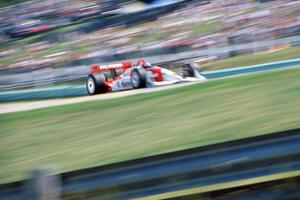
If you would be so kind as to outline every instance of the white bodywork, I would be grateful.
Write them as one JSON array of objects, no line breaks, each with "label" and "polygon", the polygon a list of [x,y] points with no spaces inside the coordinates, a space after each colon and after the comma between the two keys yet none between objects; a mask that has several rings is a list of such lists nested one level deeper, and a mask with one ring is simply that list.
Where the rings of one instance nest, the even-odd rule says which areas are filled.
[{"label": "white bodywork", "polygon": [[[150,87],[167,85],[179,83],[183,82],[204,81],[207,79],[199,72],[195,73],[195,77],[184,77],[170,70],[156,66],[155,66],[150,69],[146,69],[146,87]],[[135,88],[132,85],[132,81],[134,81],[134,77],[132,77],[132,71],[136,68],[140,68],[139,66],[135,66],[126,70],[126,71],[119,76],[116,80],[112,81],[109,85],[111,87],[111,91],[118,91],[131,89]],[[161,80],[157,81],[157,76],[160,76],[161,75],[163,80]],[[153,73],[153,71],[157,71],[161,73]]]}]

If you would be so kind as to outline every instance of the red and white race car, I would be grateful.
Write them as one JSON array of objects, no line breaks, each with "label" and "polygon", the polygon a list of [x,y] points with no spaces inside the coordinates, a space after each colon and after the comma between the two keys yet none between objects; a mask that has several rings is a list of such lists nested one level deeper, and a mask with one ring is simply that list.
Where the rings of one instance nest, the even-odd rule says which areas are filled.
[{"label": "red and white race car", "polygon": [[176,73],[167,69],[152,65],[148,62],[143,59],[139,59],[136,65],[132,66],[132,64],[130,61],[126,61],[119,64],[103,65],[95,65],[91,67],[91,72],[88,76],[86,83],[86,87],[89,94],[92,95],[114,91],[118,91],[141,88],[157,86],[173,84],[183,82],[187,82],[205,80],[207,79],[199,72],[199,67],[196,63],[192,63],[186,64],[182,67],[180,74],[176,74]]}]

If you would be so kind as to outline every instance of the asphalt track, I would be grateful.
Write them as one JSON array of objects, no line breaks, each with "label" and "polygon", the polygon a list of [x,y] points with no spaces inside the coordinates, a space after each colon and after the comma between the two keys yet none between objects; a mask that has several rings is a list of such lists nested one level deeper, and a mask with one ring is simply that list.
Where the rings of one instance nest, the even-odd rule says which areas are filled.
[{"label": "asphalt track", "polygon": [[148,88],[118,92],[109,93],[96,95],[94,96],[86,96],[70,98],[58,99],[44,100],[38,101],[24,102],[8,103],[0,104],[0,114],[10,113],[15,112],[26,111],[38,109],[43,108],[58,106],[73,104],[77,103],[93,101],[100,100],[107,100],[112,99],[129,96],[139,94],[151,93],[154,92],[166,90],[185,86],[199,83],[204,81],[200,81],[198,82],[194,82],[177,84],[152,88]]},{"label": "asphalt track", "polygon": [[[84,102],[94,101],[99,100],[105,100],[117,98],[139,94],[143,94],[171,89],[190,85],[195,84],[202,83],[203,81],[193,82],[157,87],[153,88],[146,88],[142,89],[119,92],[109,93],[100,95],[92,96],[84,96],[71,98],[55,99],[36,101],[25,102],[5,103],[0,104],[0,114],[2,114],[32,110],[50,107],[66,105]],[[213,71],[202,73],[207,77],[209,81],[217,79],[229,78],[235,76],[241,76],[255,73],[264,72],[268,72],[276,70],[283,70],[283,69],[299,67],[300,65],[300,59],[289,60],[252,66],[221,70]],[[85,86],[77,86],[72,90],[78,90],[84,93],[85,91]],[[45,89],[45,91],[41,91],[46,93],[51,91],[51,89]],[[13,95],[19,94],[16,91]]]}]

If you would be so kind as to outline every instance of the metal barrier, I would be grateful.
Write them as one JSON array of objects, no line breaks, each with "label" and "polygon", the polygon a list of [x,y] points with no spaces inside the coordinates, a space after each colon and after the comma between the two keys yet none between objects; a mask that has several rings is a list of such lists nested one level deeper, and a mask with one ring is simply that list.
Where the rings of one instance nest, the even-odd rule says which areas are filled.
[{"label": "metal barrier", "polygon": [[[75,198],[92,199],[96,197],[100,199],[129,199],[147,197],[192,188],[255,178],[264,176],[296,171],[300,170],[300,129],[295,129],[286,131],[217,144],[169,153],[113,164],[63,173],[58,176],[61,178],[61,185],[60,194],[62,198]],[[0,185],[0,199],[6,200],[23,199],[28,195],[28,190],[33,190],[29,180]],[[48,180],[47,178],[39,177],[43,180]],[[33,180],[38,179],[35,176]]]}]

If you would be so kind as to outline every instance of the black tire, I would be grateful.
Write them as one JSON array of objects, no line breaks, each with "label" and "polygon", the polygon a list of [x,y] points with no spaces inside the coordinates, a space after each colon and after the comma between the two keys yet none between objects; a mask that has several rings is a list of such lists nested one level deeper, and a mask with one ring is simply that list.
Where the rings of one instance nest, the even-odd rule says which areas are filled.
[{"label": "black tire", "polygon": [[104,83],[106,80],[105,76],[102,74],[97,74],[95,75],[89,74],[86,83],[86,87],[89,95],[93,95],[102,93],[106,93],[108,91],[107,87]]},{"label": "black tire", "polygon": [[197,77],[197,75],[195,75],[199,73],[200,75],[200,68],[198,64],[194,63],[188,63],[184,65],[183,65],[181,70],[180,75],[185,78],[188,77]]},{"label": "black tire", "polygon": [[185,78],[188,77],[194,77],[195,75],[194,71],[191,65],[190,64],[186,64],[183,66],[182,67],[180,74],[181,76]]},{"label": "black tire", "polygon": [[145,88],[146,86],[146,71],[144,69],[140,69],[136,68],[137,69],[133,69],[132,74],[131,81],[132,87],[136,89],[139,88]]}]

